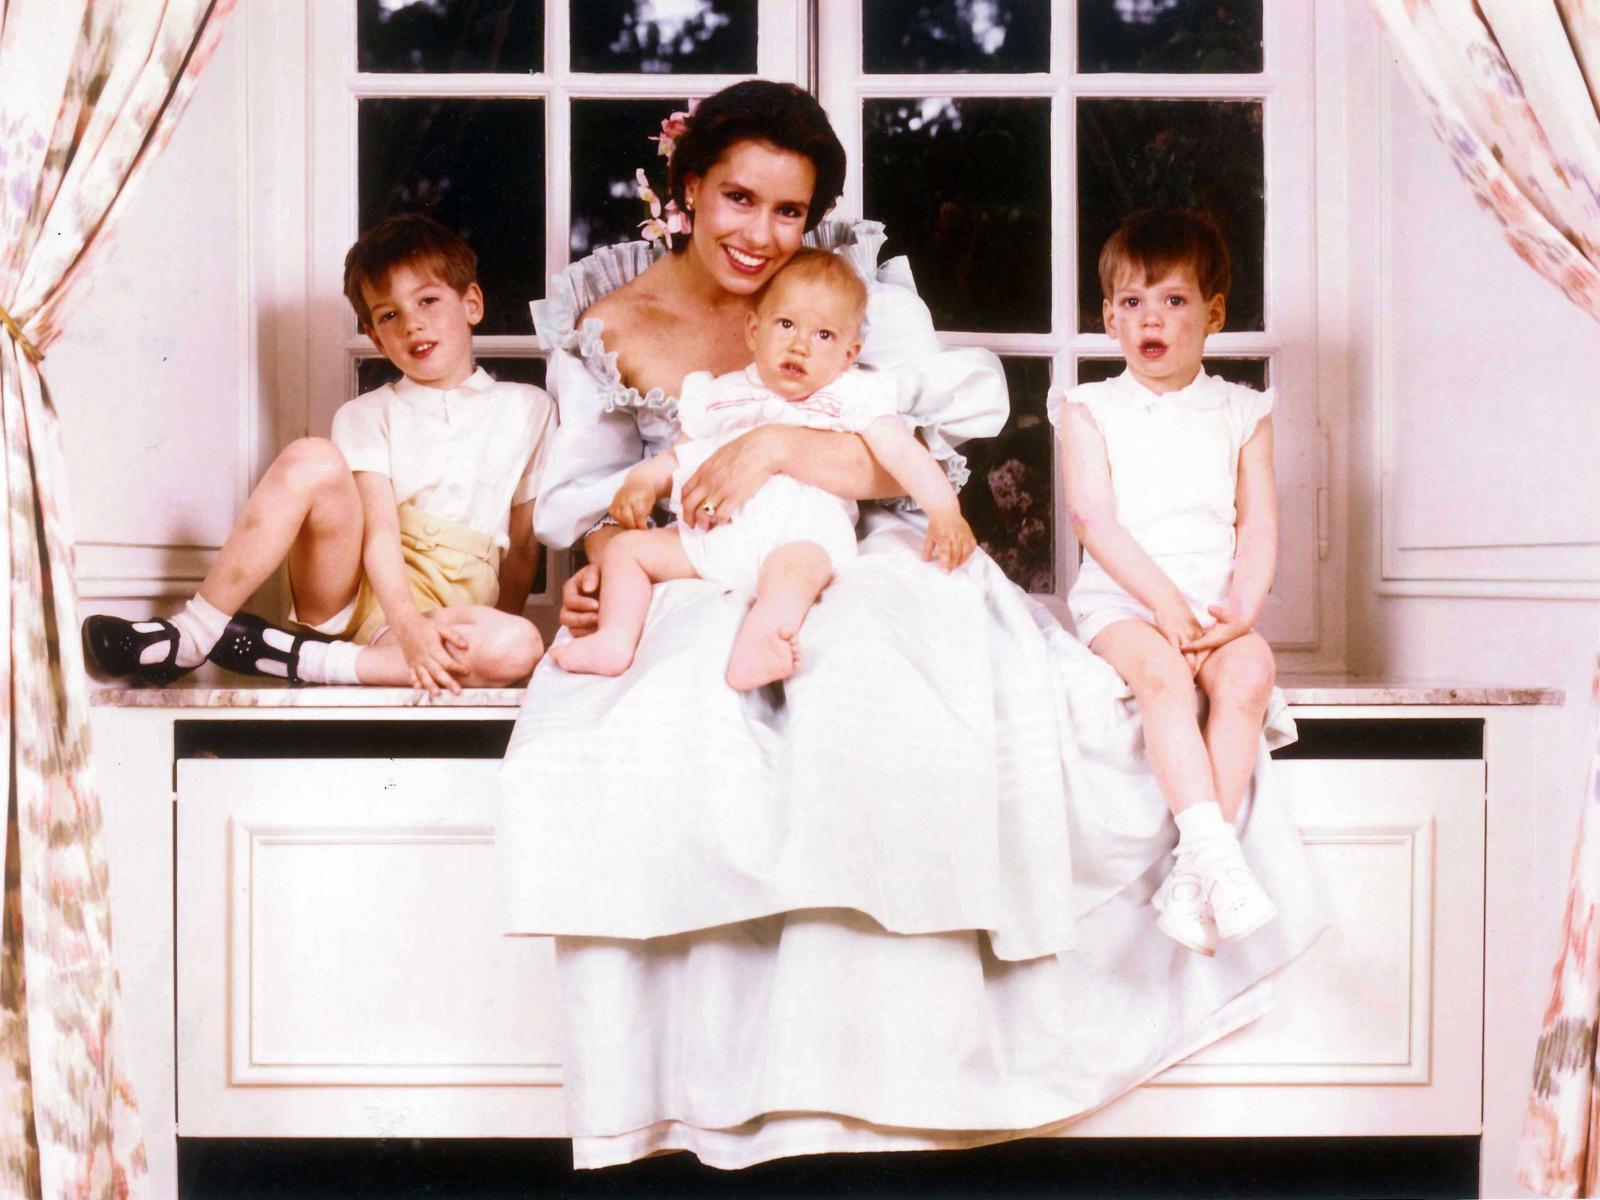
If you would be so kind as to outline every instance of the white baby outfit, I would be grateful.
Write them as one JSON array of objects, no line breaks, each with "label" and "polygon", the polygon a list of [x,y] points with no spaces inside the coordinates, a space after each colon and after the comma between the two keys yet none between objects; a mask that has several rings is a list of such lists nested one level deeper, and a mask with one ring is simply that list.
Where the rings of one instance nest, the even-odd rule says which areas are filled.
[{"label": "white baby outfit", "polygon": [[[682,486],[717,448],[764,424],[858,433],[880,417],[897,413],[897,392],[892,377],[854,366],[803,400],[789,401],[766,387],[753,366],[715,378],[708,372],[694,372],[685,378],[676,410],[682,431],[690,440],[675,448],[678,465],[673,477],[671,508],[681,518]],[[774,549],[793,542],[810,541],[822,546],[836,570],[856,557],[858,508],[855,502],[783,474],[773,476],[738,511],[731,521],[703,531],[680,522],[678,530],[685,551],[700,577],[754,593],[761,564]]]},{"label": "white baby outfit", "polygon": [[[1236,489],[1240,450],[1274,406],[1274,392],[1259,392],[1202,372],[1187,387],[1164,394],[1152,393],[1128,371],[1111,380],[1077,386],[1049,399],[1046,412],[1059,430],[1065,402],[1085,406],[1105,440],[1117,521],[1179,588],[1202,627],[1216,623],[1207,608],[1225,601],[1231,580],[1236,542]],[[1087,551],[1067,601],[1080,639],[1087,644],[1112,623],[1133,617],[1154,624],[1154,612],[1127,593]]]}]

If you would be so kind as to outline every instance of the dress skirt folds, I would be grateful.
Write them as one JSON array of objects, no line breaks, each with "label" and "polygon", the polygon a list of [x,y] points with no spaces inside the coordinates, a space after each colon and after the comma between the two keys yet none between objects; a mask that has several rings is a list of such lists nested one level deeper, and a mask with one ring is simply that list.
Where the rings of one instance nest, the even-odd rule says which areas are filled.
[{"label": "dress skirt folds", "polygon": [[[513,933],[557,934],[568,1118],[577,1166],[600,1166],[679,1148],[723,1168],[816,1151],[958,1148],[1046,1131],[1080,1116],[1266,1010],[1270,975],[1308,946],[1322,925],[1313,876],[1282,796],[1254,787],[1240,829],[1246,855],[1282,913],[1269,927],[1205,960],[1161,935],[1148,904],[1176,835],[1143,757],[1139,726],[1123,683],[981,553],[950,576],[921,561],[919,516],[866,505],[860,556],[841,570],[801,629],[802,670],[782,687],[740,695],[722,681],[726,657],[749,598],[704,580],[658,586],[633,668],[619,678],[571,676],[547,659],[534,674],[501,771],[498,835]],[[601,253],[559,275],[536,312],[562,417],[539,507],[541,536],[560,545],[574,541],[603,511],[622,471],[672,437],[672,398],[627,390],[582,309],[650,261],[637,244]],[[869,223],[818,230],[872,280],[863,363],[903,379],[901,410],[958,482],[966,475],[956,444],[997,431],[1006,410],[998,364],[984,350],[940,350],[900,263],[874,269],[882,230]],[[1294,736],[1278,697],[1261,751]]]}]

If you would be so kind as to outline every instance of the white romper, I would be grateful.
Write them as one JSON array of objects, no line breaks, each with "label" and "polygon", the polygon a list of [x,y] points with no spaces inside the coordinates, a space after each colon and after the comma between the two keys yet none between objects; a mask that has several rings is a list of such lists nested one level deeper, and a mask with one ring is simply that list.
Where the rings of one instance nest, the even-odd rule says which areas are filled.
[{"label": "white romper", "polygon": [[[678,466],[672,481],[671,510],[682,519],[681,496],[684,483],[717,448],[758,427],[772,424],[858,434],[877,418],[897,413],[897,392],[891,377],[852,366],[834,381],[800,401],[788,401],[763,385],[754,366],[715,378],[708,372],[694,372],[684,379],[677,412],[683,434],[691,440],[676,447]],[[700,577],[754,593],[762,562],[777,547],[799,541],[816,542],[828,555],[836,571],[857,556],[857,503],[780,473],[766,482],[728,522],[707,530],[694,529],[680,520],[678,527],[685,551]]]},{"label": "white romper", "polygon": [[[1105,439],[1117,520],[1177,586],[1204,628],[1216,623],[1207,606],[1223,603],[1231,582],[1236,544],[1236,489],[1240,450],[1275,404],[1273,391],[1260,392],[1202,372],[1186,388],[1163,394],[1152,392],[1127,371],[1112,380],[1077,386],[1049,399],[1046,411],[1059,430],[1064,402],[1084,405]],[[1087,551],[1067,601],[1080,639],[1087,644],[1112,623],[1133,617],[1154,624],[1154,612],[1126,592]]]}]

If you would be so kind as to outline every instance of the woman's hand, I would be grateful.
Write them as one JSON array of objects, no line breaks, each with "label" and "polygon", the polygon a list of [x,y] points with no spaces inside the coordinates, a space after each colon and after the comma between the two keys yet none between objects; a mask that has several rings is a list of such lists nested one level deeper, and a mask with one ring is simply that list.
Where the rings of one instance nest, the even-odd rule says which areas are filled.
[{"label": "woman's hand", "polygon": [[559,615],[560,624],[570,630],[576,638],[593,632],[598,627],[599,597],[601,574],[598,562],[590,562],[566,580],[562,590],[562,605]]},{"label": "woman's hand", "polygon": [[929,513],[928,527],[922,554],[924,561],[936,561],[948,573],[963,564],[977,547],[973,531],[958,509]]},{"label": "woman's hand", "polygon": [[465,662],[456,656],[456,651],[466,652],[469,644],[466,638],[455,628],[432,621],[423,616],[414,613],[400,619],[391,621],[391,627],[401,646],[415,686],[425,689],[436,698],[442,688],[458,695],[461,689],[457,676],[464,675],[467,669]]},{"label": "woman's hand", "polygon": [[781,427],[765,426],[748,432],[712,453],[684,484],[681,495],[682,519],[694,529],[708,529],[729,520],[749,498],[779,470],[787,431]]}]

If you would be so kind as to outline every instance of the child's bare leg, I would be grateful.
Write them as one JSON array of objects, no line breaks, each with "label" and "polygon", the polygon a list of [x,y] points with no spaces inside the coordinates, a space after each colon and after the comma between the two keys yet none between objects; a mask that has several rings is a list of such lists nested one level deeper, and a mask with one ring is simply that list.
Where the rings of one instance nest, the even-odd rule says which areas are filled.
[{"label": "child's bare leg", "polygon": [[551,656],[562,668],[577,673],[619,675],[631,665],[649,606],[653,584],[673,579],[696,577],[696,572],[685,553],[676,529],[626,531],[611,538],[602,552],[599,625],[595,632],[552,649]]},{"label": "child's bare leg", "polygon": [[1198,722],[1198,699],[1193,677],[1183,656],[1152,626],[1134,618],[1113,623],[1096,636],[1090,648],[1109,662],[1133,690],[1141,713],[1147,757],[1171,811],[1176,814],[1194,805],[1216,801],[1212,765]]},{"label": "child's bare leg", "polygon": [[755,601],[736,635],[724,678],[733,689],[745,691],[790,677],[798,666],[797,634],[802,620],[833,576],[832,561],[816,542],[804,541],[780,546],[766,557],[760,570]]},{"label": "child's bare leg", "polygon": [[335,615],[354,595],[360,578],[364,517],[355,482],[340,450],[327,438],[302,438],[290,444],[275,460],[252,493],[199,590],[200,597],[225,614],[237,612],[253,592],[287,560],[294,589],[297,617],[312,625]]},{"label": "child's bare leg", "polygon": [[[525,618],[484,606],[453,606],[428,612],[425,619],[449,626],[466,638],[467,649],[455,652],[467,669],[457,680],[464,687],[510,687],[528,678],[544,650],[538,630]],[[356,671],[361,684],[412,687],[412,675],[398,639],[384,634],[362,650],[356,659]]]},{"label": "child's bare leg", "polygon": [[1231,822],[1236,816],[1254,770],[1261,731],[1275,676],[1275,664],[1268,642],[1255,632],[1226,643],[1211,653],[1201,665],[1198,680],[1210,703],[1204,736],[1210,759],[1216,795],[1224,818]]}]

